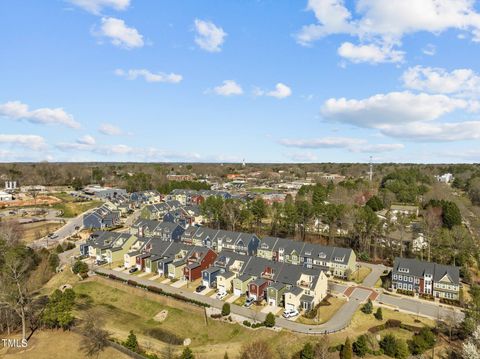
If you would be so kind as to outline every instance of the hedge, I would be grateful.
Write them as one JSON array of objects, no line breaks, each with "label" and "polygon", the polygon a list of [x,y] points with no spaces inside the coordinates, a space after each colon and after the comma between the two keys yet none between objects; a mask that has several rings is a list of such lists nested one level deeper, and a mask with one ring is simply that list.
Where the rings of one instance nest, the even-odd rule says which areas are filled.
[{"label": "hedge", "polygon": [[404,324],[399,320],[389,319],[383,324],[379,324],[381,325],[374,326],[368,329],[369,332],[374,334],[383,330],[391,328],[399,328],[404,329],[411,332],[418,333],[421,329],[422,328],[411,325]]},{"label": "hedge", "polygon": [[401,289],[397,289],[397,293],[410,296],[414,296],[414,292],[412,291]]}]

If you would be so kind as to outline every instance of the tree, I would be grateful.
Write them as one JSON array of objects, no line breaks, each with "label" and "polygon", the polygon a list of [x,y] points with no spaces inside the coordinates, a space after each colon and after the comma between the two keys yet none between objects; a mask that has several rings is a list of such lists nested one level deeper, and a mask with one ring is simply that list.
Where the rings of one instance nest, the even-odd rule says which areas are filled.
[{"label": "tree", "polygon": [[137,338],[133,331],[134,330],[130,330],[129,335],[127,338],[127,340],[123,342],[123,346],[135,352],[138,352],[140,348],[138,343]]},{"label": "tree", "polygon": [[80,273],[80,274],[87,273],[89,269],[88,264],[80,260],[78,260],[73,264],[72,269],[73,273],[77,274]]},{"label": "tree", "polygon": [[353,344],[353,351],[356,355],[360,357],[364,357],[368,352],[369,349],[368,346],[367,340],[365,335],[360,335],[357,339]]},{"label": "tree", "polygon": [[43,313],[42,318],[44,325],[50,328],[60,328],[67,329],[72,326],[75,318],[72,313],[72,311],[75,301],[75,292],[71,289],[67,289],[63,292],[57,289],[51,295]]},{"label": "tree", "polygon": [[380,346],[386,355],[399,359],[404,359],[409,356],[409,352],[408,347],[405,341],[397,338],[391,334],[386,334],[380,342]]},{"label": "tree", "polygon": [[180,359],[194,359],[195,357],[191,349],[187,346],[183,351],[180,357]]},{"label": "tree", "polygon": [[224,358],[225,359],[229,359],[228,353],[226,352],[225,351]]},{"label": "tree", "polygon": [[370,207],[372,210],[376,212],[382,210],[384,207],[381,199],[378,197],[374,195],[366,202],[366,206]]},{"label": "tree", "polygon": [[397,342],[397,347],[395,355],[395,358],[400,359],[405,359],[409,357],[410,353],[406,342],[402,339],[398,339]]},{"label": "tree", "polygon": [[267,213],[267,208],[265,203],[262,198],[258,198],[251,202],[250,209],[253,215],[254,220],[257,227],[258,229],[260,225],[262,220],[266,217]]},{"label": "tree", "polygon": [[266,317],[265,322],[265,326],[268,327],[274,327],[275,325],[275,315],[271,312],[269,312]]},{"label": "tree", "polygon": [[349,337],[347,337],[345,343],[342,348],[340,352],[340,358],[343,359],[352,359],[353,354],[352,351],[352,346]]},{"label": "tree", "polygon": [[409,342],[409,348],[412,354],[417,355],[423,354],[426,351],[434,346],[436,340],[435,335],[428,327],[424,327],[418,332],[420,333],[415,334]]},{"label": "tree", "polygon": [[100,323],[98,317],[94,316],[93,313],[88,313],[81,330],[83,337],[80,344],[81,349],[83,350],[88,357],[98,357],[99,355],[109,344],[110,333],[102,328]]},{"label": "tree", "polygon": [[309,342],[307,342],[302,349],[300,353],[300,359],[314,359],[314,350],[312,344]]},{"label": "tree", "polygon": [[327,359],[329,356],[329,343],[328,336],[324,334],[316,344],[314,350],[314,354],[315,359]]},{"label": "tree", "polygon": [[369,298],[367,302],[362,306],[361,311],[366,314],[372,314],[373,310],[373,305],[371,300]]},{"label": "tree", "polygon": [[309,222],[312,216],[312,209],[308,201],[304,200],[297,200],[295,203],[296,211],[297,217],[296,215],[298,227],[300,228],[301,239],[304,241],[306,236],[306,230]]},{"label": "tree", "polygon": [[226,316],[230,315],[230,304],[226,302],[225,302],[222,307],[222,311],[221,312],[222,316]]},{"label": "tree", "polygon": [[271,349],[267,342],[263,341],[253,341],[255,342],[248,343],[243,346],[240,356],[240,359],[270,359],[274,357],[274,354]]},{"label": "tree", "polygon": [[379,307],[374,315],[377,320],[383,320],[383,317],[382,308]]},{"label": "tree", "polygon": [[17,314],[21,318],[22,334],[22,339],[26,339],[26,335],[27,317],[31,302],[32,295],[27,285],[30,274],[33,269],[36,265],[34,261],[36,257],[32,250],[22,244],[18,244],[15,240],[8,242],[1,240],[6,237],[0,238],[0,304],[4,304]]}]

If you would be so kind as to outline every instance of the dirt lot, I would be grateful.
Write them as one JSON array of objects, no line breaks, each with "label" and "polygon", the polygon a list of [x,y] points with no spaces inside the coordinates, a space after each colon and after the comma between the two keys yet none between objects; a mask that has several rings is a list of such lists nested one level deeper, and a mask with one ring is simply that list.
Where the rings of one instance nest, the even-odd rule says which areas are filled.
[{"label": "dirt lot", "polygon": [[30,223],[26,224],[22,224],[21,227],[23,231],[23,235],[22,237],[24,242],[28,244],[53,232],[62,226],[62,224],[58,222],[41,221],[41,222]]}]

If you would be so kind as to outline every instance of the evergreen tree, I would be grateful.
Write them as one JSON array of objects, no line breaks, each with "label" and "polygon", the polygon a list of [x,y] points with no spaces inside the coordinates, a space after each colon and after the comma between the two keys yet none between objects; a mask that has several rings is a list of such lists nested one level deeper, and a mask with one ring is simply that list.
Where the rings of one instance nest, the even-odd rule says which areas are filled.
[{"label": "evergreen tree", "polygon": [[369,298],[367,302],[367,303],[362,306],[361,311],[366,314],[371,314],[373,311],[373,305],[371,300]]},{"label": "evergreen tree", "polygon": [[126,341],[124,343],[123,341],[123,346],[135,352],[138,352],[139,350],[139,346],[136,335],[134,334],[133,330],[130,330],[129,336],[128,336]]},{"label": "evergreen tree", "polygon": [[349,338],[348,336],[340,352],[340,358],[343,359],[352,359],[353,354],[352,350],[352,346]]},{"label": "evergreen tree", "polygon": [[265,322],[265,326],[268,327],[274,327],[275,325],[275,315],[271,312],[269,312],[266,317]]},{"label": "evergreen tree", "polygon": [[379,307],[374,315],[377,320],[383,320],[383,316],[382,309]]},{"label": "evergreen tree", "polygon": [[353,344],[353,351],[356,355],[360,357],[364,357],[368,352],[369,349],[368,346],[367,340],[365,335],[360,335],[357,339]]},{"label": "evergreen tree", "polygon": [[180,357],[180,359],[194,359],[195,357],[192,351],[189,347],[186,347],[183,351]]},{"label": "evergreen tree", "polygon": [[230,315],[230,304],[228,303],[224,303],[222,307],[222,311],[221,312],[222,316],[226,316]]},{"label": "evergreen tree", "polygon": [[301,351],[300,356],[301,359],[313,359],[314,357],[314,350],[312,345],[310,344],[312,343],[307,342]]}]

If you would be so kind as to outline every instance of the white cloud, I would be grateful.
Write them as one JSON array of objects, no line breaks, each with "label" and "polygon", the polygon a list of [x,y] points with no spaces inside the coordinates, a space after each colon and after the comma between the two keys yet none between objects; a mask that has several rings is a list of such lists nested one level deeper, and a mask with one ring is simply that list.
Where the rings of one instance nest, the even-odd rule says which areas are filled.
[{"label": "white cloud", "polygon": [[338,48],[338,54],[342,57],[354,63],[360,63],[365,62],[374,64],[378,63],[395,62],[402,62],[404,58],[404,52],[396,50],[393,50],[391,46],[379,46],[374,44],[362,45],[355,45],[350,42],[345,42]]},{"label": "white cloud", "polygon": [[255,88],[253,92],[254,96],[267,96],[274,97],[278,99],[283,99],[287,97],[291,96],[292,92],[291,88],[288,86],[282,83],[277,83],[274,90],[268,91],[263,90],[259,88]]},{"label": "white cloud", "polygon": [[349,150],[352,152],[371,153],[379,153],[390,152],[400,150],[404,148],[405,147],[403,144],[399,143],[394,143],[390,144],[374,144],[358,146],[351,147]]},{"label": "white cloud", "polygon": [[283,139],[278,142],[285,147],[304,148],[315,149],[338,148],[346,149],[351,152],[362,152],[373,153],[388,152],[403,149],[404,145],[399,143],[389,144],[368,144],[367,140],[363,139],[348,137],[323,137],[325,138],[307,139]]},{"label": "white cloud", "polygon": [[428,67],[416,66],[408,69],[403,73],[402,79],[405,87],[411,89],[433,93],[472,95],[480,95],[480,76],[470,69],[456,69],[450,72],[442,68],[434,68]]},{"label": "white cloud", "polygon": [[101,12],[103,8],[111,8],[118,11],[127,9],[130,4],[130,0],[68,0],[73,4],[77,6],[82,8],[87,11],[97,15]]},{"label": "white cloud", "polygon": [[344,0],[308,0],[307,10],[312,10],[318,22],[303,27],[296,36],[298,42],[303,45],[309,45],[313,42],[326,36],[334,34],[346,34],[358,38],[362,45],[375,44],[385,46],[400,46],[402,39],[405,35],[423,31],[437,34],[452,29],[471,33],[473,41],[480,41],[480,15],[475,8],[475,1],[471,0],[408,0],[396,1],[374,0],[356,0],[354,4],[355,14],[352,14],[346,6]]},{"label": "white cloud", "polygon": [[88,152],[103,156],[122,156],[122,160],[127,158],[144,161],[197,161],[201,159],[201,156],[195,153],[185,153],[160,149],[153,147],[133,147],[123,144],[98,144],[92,136],[87,135],[77,139],[75,142],[65,142],[59,143],[55,146],[62,151],[67,152]]},{"label": "white cloud", "polygon": [[289,153],[285,154],[287,158],[295,162],[314,162],[318,161],[318,156],[315,154],[311,152],[303,152],[299,153]]},{"label": "white cloud", "polygon": [[203,49],[209,52],[217,52],[221,51],[221,46],[224,42],[227,34],[222,28],[217,26],[213,22],[195,19],[194,24],[196,32],[195,41],[198,46]]},{"label": "white cloud", "polygon": [[451,98],[444,95],[432,95],[424,93],[416,94],[407,91],[405,92],[393,92],[385,94],[378,94],[362,100],[341,98],[337,99],[333,98],[327,100],[324,104],[321,110],[322,115],[327,119],[356,125],[361,127],[376,128],[384,128],[391,125],[420,121],[431,121],[437,119],[441,116],[459,109],[469,109],[470,105],[466,100]]},{"label": "white cloud", "polygon": [[144,42],[143,37],[136,29],[132,27],[128,27],[123,20],[111,17],[103,17],[101,20],[101,25],[99,35],[109,38],[113,45],[127,49],[130,49],[144,46]]},{"label": "white cloud", "polygon": [[90,145],[95,145],[96,143],[96,142],[95,138],[90,135],[84,135],[84,136],[78,139],[77,141],[79,144]]},{"label": "white cloud", "polygon": [[407,139],[415,141],[434,142],[459,141],[468,140],[476,140],[480,139],[480,121],[467,121],[463,122],[437,123],[416,122],[408,125],[389,126],[382,129],[381,132],[387,136]]},{"label": "white cloud", "polygon": [[80,127],[79,123],[75,121],[72,115],[67,113],[61,108],[41,108],[34,110],[30,110],[28,105],[18,101],[10,101],[0,105],[0,117],[6,117],[15,120],[25,120],[32,123],[39,124],[61,124],[76,129]]},{"label": "white cloud", "polygon": [[46,143],[44,138],[40,136],[36,135],[24,135],[18,134],[16,135],[0,134],[0,144],[5,145],[20,146],[34,150],[41,150],[46,148]]},{"label": "white cloud", "polygon": [[177,74],[173,73],[165,73],[161,72],[153,73],[148,70],[144,69],[131,69],[127,71],[121,69],[117,69],[114,71],[115,75],[127,78],[129,80],[134,80],[142,76],[146,82],[154,82],[175,83],[179,83],[183,79],[182,75]]},{"label": "white cloud", "polygon": [[307,148],[341,148],[348,147],[365,143],[366,141],[361,139],[346,137],[324,137],[326,138],[310,139],[283,139],[278,142],[286,147]]},{"label": "white cloud", "polygon": [[112,124],[106,123],[104,123],[100,125],[99,130],[102,134],[110,136],[120,136],[124,134],[124,132],[118,127]]},{"label": "white cloud", "polygon": [[427,44],[422,50],[423,53],[428,56],[434,56],[436,53],[436,46],[432,44]]},{"label": "white cloud", "polygon": [[240,95],[243,94],[243,90],[241,86],[239,84],[232,80],[224,80],[222,84],[223,85],[215,86],[213,90],[216,94],[224,96]]}]

